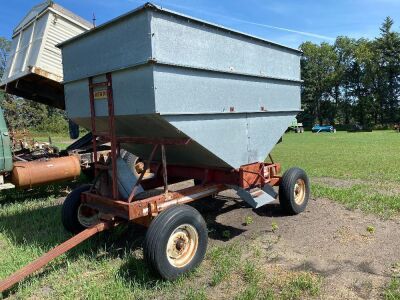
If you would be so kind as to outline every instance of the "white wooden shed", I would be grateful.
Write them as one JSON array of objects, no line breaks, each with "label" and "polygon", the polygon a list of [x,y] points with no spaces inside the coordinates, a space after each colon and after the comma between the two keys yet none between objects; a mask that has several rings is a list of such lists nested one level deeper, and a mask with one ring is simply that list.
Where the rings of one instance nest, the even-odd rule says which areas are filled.
[{"label": "white wooden shed", "polygon": [[13,31],[11,50],[3,76],[1,80],[0,87],[4,89],[9,93],[35,101],[63,109],[65,108],[64,95],[62,83],[63,75],[61,52],[56,46],[58,44],[91,29],[92,24],[57,4],[52,1],[46,1],[33,7]]}]

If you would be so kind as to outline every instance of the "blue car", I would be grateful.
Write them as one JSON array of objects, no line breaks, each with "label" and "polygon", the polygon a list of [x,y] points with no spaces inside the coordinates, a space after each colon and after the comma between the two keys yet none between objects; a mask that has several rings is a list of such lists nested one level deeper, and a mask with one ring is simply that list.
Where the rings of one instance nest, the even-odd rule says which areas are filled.
[{"label": "blue car", "polygon": [[312,128],[312,132],[314,133],[325,132],[335,133],[336,131],[336,130],[333,126],[329,125],[316,125]]}]

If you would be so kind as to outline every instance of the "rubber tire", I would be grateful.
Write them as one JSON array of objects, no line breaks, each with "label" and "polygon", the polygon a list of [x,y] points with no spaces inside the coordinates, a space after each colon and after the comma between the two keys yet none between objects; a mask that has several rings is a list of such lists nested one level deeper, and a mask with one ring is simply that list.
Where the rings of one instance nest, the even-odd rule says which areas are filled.
[{"label": "rubber tire", "polygon": [[[282,177],[279,187],[279,197],[280,205],[284,212],[290,215],[295,215],[300,213],[304,211],[307,206],[310,194],[310,186],[309,179],[305,171],[301,169],[296,167],[287,170]],[[297,179],[303,179],[305,183],[306,190],[305,194],[305,198],[302,204],[298,205],[295,201],[294,193],[294,189]]]},{"label": "rubber tire", "polygon": [[63,204],[61,214],[62,223],[65,229],[70,232],[75,234],[80,232],[87,228],[81,225],[78,219],[78,209],[81,203],[81,198],[80,200],[81,193],[85,192],[89,190],[91,186],[90,184],[85,184],[75,189],[70,193],[67,196]]},{"label": "rubber tire", "polygon": [[[167,209],[159,214],[151,223],[146,234],[144,242],[144,257],[150,269],[164,279],[169,280],[173,280],[177,278],[181,275],[197,267],[203,260],[206,252],[208,241],[208,233],[206,224],[200,213],[192,207],[187,205],[177,205]],[[199,241],[197,251],[191,261],[185,266],[181,268],[177,268],[170,264],[167,257],[166,252],[167,243],[170,236],[176,228],[183,224],[188,224],[193,226],[197,231]]]}]

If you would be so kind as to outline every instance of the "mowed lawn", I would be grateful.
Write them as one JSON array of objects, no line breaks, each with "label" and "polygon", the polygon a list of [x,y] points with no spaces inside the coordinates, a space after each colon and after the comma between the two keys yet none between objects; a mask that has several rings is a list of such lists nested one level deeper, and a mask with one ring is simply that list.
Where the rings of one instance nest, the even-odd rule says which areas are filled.
[{"label": "mowed lawn", "polygon": [[[174,282],[165,282],[152,276],[144,263],[141,248],[141,239],[136,239],[136,227],[122,227],[95,237],[55,260],[42,271],[19,284],[3,296],[12,298],[87,299],[205,299],[218,297],[221,290],[231,291],[233,299],[298,299],[319,298],[321,279],[313,274],[305,272],[282,272],[278,270],[261,270],[265,253],[250,241],[244,245],[233,242],[209,247],[205,261],[198,270]],[[371,133],[353,133],[339,132],[335,134],[286,134],[281,144],[277,145],[272,154],[275,161],[282,163],[284,169],[295,165],[304,168],[311,178],[313,197],[325,197],[342,203],[352,209],[358,208],[385,218],[396,217],[400,211],[400,152],[400,135],[392,131],[378,131]],[[0,197],[0,280],[71,236],[63,229],[60,219],[62,198],[76,183],[44,187],[31,192],[11,191],[3,192]]]},{"label": "mowed lawn", "polygon": [[308,132],[301,134],[288,133],[283,138],[283,142],[277,145],[272,153],[273,159],[282,163],[284,170],[294,165],[305,169],[311,180],[313,197],[324,197],[341,202],[350,208],[359,208],[367,212],[375,213],[385,218],[394,216],[400,212],[400,134],[390,130],[370,132],[358,133],[338,132],[334,134],[330,133],[321,133],[315,134]]},{"label": "mowed lawn", "polygon": [[307,132],[303,134],[288,133],[283,136],[283,142],[278,144],[272,152],[273,157],[276,161],[281,162],[284,168],[295,166],[299,166],[305,169],[310,177],[329,177],[343,179],[358,179],[376,181],[383,181],[400,182],[400,134],[391,130],[379,131],[356,133],[341,132],[333,133],[316,133]]}]

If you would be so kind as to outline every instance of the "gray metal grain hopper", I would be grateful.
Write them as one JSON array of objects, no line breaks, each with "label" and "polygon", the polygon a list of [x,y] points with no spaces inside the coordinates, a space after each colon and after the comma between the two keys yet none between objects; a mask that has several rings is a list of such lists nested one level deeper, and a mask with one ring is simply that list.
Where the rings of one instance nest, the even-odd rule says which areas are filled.
[{"label": "gray metal grain hopper", "polygon": [[[74,122],[86,128],[91,129],[91,118],[89,100],[88,78],[93,77],[94,82],[104,81],[106,72],[112,72],[112,79],[117,135],[160,138],[190,137],[193,142],[185,148],[179,147],[168,147],[168,161],[172,164],[238,168],[242,165],[257,161],[263,161],[288,127],[300,109],[300,51],[170,11],[148,3],[139,8],[61,44],[64,70],[64,82],[67,114]],[[99,86],[95,103],[99,130],[107,130],[107,101],[102,97],[104,90]],[[142,157],[148,157],[151,147],[143,145],[128,144],[123,147]]]}]

